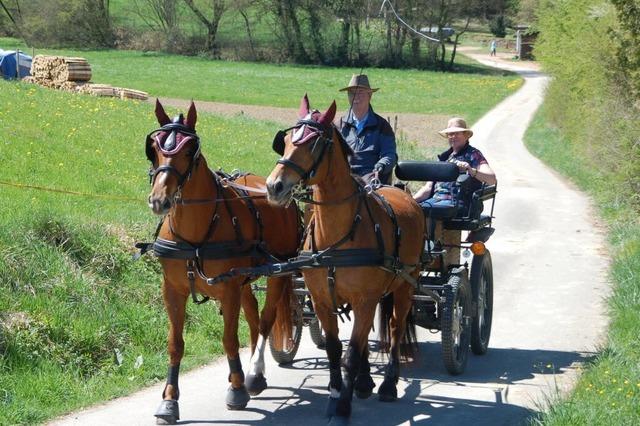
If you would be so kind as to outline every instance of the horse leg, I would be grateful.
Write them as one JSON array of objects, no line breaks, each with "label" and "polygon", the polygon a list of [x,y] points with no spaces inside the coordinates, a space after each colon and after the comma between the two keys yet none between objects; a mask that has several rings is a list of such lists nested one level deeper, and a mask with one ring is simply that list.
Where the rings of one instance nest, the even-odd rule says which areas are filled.
[{"label": "horse leg", "polygon": [[330,425],[341,425],[346,423],[351,413],[351,407],[354,389],[355,379],[360,370],[362,357],[366,350],[368,343],[368,336],[372,326],[377,302],[371,303],[362,303],[353,306],[354,320],[354,324],[350,341],[344,363],[345,370],[343,378],[343,384],[338,402],[336,408],[336,415],[330,420]]},{"label": "horse leg", "polygon": [[163,425],[170,424],[175,424],[180,417],[178,404],[179,394],[178,380],[180,364],[184,351],[183,331],[187,296],[176,291],[174,287],[165,279],[163,286],[163,297],[166,311],[168,315],[169,322],[168,341],[168,353],[170,359],[166,384],[162,396],[163,399],[155,414],[157,424]]},{"label": "horse leg", "polygon": [[342,386],[341,366],[342,348],[342,343],[338,336],[338,331],[337,318],[328,307],[321,303],[315,303],[317,299],[314,299],[314,304],[315,312],[325,333],[325,349],[329,362],[330,378],[328,389],[330,393],[328,403],[326,409],[326,417],[333,417],[336,413],[336,408]]},{"label": "horse leg", "polygon": [[[249,394],[253,396],[260,394],[267,386],[265,375],[265,367],[264,354],[268,341],[268,337],[277,319],[276,327],[280,329],[286,321],[291,322],[291,314],[289,308],[290,298],[290,294],[292,290],[291,277],[283,276],[285,277],[269,277],[267,280],[267,289],[265,305],[260,316],[259,330],[259,334],[257,339],[256,350],[252,352],[250,360],[249,372],[245,382]],[[279,310],[286,311],[278,313]]]},{"label": "horse leg", "polygon": [[227,358],[230,372],[228,380],[231,384],[227,392],[226,403],[228,409],[233,410],[239,410],[245,408],[250,399],[249,395],[244,384],[244,374],[241,363],[239,353],[238,327],[241,293],[240,287],[234,288],[227,284],[229,287],[221,301],[224,322],[223,345]]},{"label": "horse leg", "polygon": [[241,303],[244,313],[245,318],[249,326],[250,336],[251,353],[253,354],[255,350],[259,333],[259,320],[258,302],[253,292],[249,283],[245,283],[241,291]]},{"label": "horse leg", "polygon": [[370,397],[375,386],[375,384],[370,374],[369,351],[368,345],[366,345],[360,360],[360,368],[358,374],[355,379],[354,386],[354,392],[359,399],[366,399]]},{"label": "horse leg", "polygon": [[393,314],[390,320],[390,327],[391,335],[389,353],[389,360],[386,366],[384,379],[378,390],[379,400],[385,402],[392,402],[397,400],[397,384],[399,379],[400,361],[400,347],[402,343],[406,328],[408,315],[412,305],[411,297],[414,289],[408,284],[400,286],[393,293],[394,300],[393,309]]}]

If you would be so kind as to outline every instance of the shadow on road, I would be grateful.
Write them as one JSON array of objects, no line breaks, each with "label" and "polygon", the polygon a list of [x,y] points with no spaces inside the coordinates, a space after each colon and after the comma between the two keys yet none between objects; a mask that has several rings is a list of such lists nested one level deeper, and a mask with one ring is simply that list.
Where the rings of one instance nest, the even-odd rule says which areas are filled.
[{"label": "shadow on road", "polygon": [[[588,354],[547,350],[532,350],[512,348],[491,348],[485,356],[471,355],[465,373],[459,376],[450,376],[442,363],[440,342],[419,343],[419,354],[414,362],[402,364],[399,400],[393,403],[378,402],[375,392],[368,400],[354,399],[352,416],[350,425],[385,425],[408,424],[457,425],[471,423],[475,425],[517,424],[525,422],[535,411],[509,403],[509,384],[529,379],[536,375],[546,375],[549,380],[569,369],[577,362],[584,362]],[[328,365],[326,358],[310,357],[297,360],[271,376],[269,390],[253,399],[274,404],[274,411],[251,408],[251,402],[246,410],[263,415],[260,420],[241,422],[236,424],[269,424],[305,426],[326,425],[327,419],[323,416],[327,399]],[[278,377],[288,370],[309,371],[298,388],[277,387]],[[385,360],[374,352],[371,357],[373,375],[377,385],[381,383]],[[179,424],[229,424],[223,421],[206,420],[187,420]],[[373,350],[376,343],[369,342]],[[290,395],[283,399],[282,394]]]}]

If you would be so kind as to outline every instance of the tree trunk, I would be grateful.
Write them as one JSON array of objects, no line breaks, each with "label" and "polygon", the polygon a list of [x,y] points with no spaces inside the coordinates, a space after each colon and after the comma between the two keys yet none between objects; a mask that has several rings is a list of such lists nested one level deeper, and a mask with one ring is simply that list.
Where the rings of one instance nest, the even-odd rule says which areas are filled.
[{"label": "tree trunk", "polygon": [[184,0],[185,2],[201,22],[207,29],[207,35],[205,47],[205,50],[214,56],[218,53],[215,52],[215,42],[219,23],[223,13],[226,9],[226,5],[224,0],[213,0],[213,15],[211,20],[208,20],[204,14],[195,4],[193,0]]},{"label": "tree trunk", "polygon": [[313,43],[313,49],[318,61],[322,64],[324,64],[326,60],[326,56],[324,52],[324,48],[323,44],[321,26],[321,20],[317,10],[317,6],[318,5],[314,4],[310,7],[306,8],[309,15],[309,23],[311,35],[312,45]]},{"label": "tree trunk", "polygon": [[252,59],[255,60],[257,59],[257,55],[254,47],[254,43],[251,31],[249,20],[247,15],[245,11],[241,10],[239,11],[243,18],[245,22],[245,26],[246,28],[249,41],[250,47],[252,54]]}]

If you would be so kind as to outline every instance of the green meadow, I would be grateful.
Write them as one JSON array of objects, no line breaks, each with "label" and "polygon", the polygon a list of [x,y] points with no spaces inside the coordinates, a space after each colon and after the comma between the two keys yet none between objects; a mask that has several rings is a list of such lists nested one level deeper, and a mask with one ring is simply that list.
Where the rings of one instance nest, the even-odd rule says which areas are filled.
[{"label": "green meadow", "polygon": [[[163,97],[242,104],[297,108],[303,94],[308,92],[313,108],[325,109],[335,98],[339,109],[347,109],[346,95],[338,90],[346,85],[352,73],[359,73],[360,69],[281,65],[243,62],[215,61],[199,57],[189,57],[152,52],[118,51],[39,50],[34,53],[85,57],[92,66],[92,82],[142,90],[149,93],[151,97]],[[459,115],[472,122],[519,87],[523,81],[516,75],[477,66],[474,73],[447,73],[412,70],[370,69],[365,70],[374,86],[382,89],[374,95],[374,108],[384,112]],[[15,46],[16,40],[0,38],[0,46]]]}]

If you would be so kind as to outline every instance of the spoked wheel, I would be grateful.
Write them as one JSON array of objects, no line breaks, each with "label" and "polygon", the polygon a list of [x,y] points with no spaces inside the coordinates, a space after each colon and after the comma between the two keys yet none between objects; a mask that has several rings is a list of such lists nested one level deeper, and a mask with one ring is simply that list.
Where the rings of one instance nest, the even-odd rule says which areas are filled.
[{"label": "spoked wheel", "polygon": [[450,374],[455,375],[461,374],[465,369],[468,357],[470,339],[471,297],[471,293],[468,280],[464,268],[457,271],[452,271],[447,283],[444,287],[445,302],[442,310],[441,333],[443,356],[444,363],[447,370]]},{"label": "spoked wheel", "polygon": [[319,319],[316,317],[309,322],[309,330],[311,338],[314,344],[320,349],[325,349],[326,341],[323,329],[322,328]]},{"label": "spoked wheel", "polygon": [[490,252],[486,250],[485,254],[480,256],[474,256],[471,268],[470,280],[470,284],[474,300],[476,301],[477,311],[473,318],[471,332],[471,349],[474,354],[479,355],[483,355],[487,352],[488,348],[492,322],[493,298],[493,281],[492,264]]},{"label": "spoked wheel", "polygon": [[292,325],[291,336],[284,336],[280,345],[276,343],[273,331],[269,336],[269,346],[273,359],[280,364],[289,364],[293,362],[301,341],[303,325],[303,310],[304,296],[298,296],[294,295],[292,298]]}]

